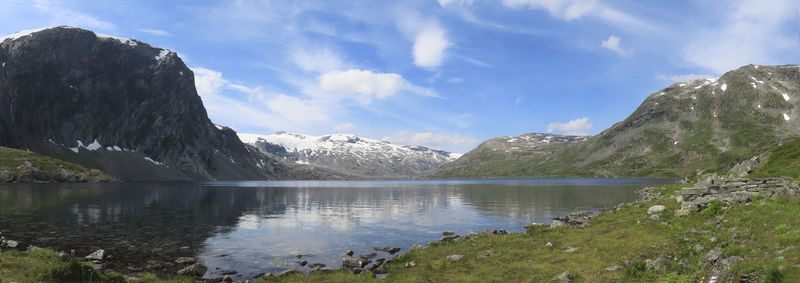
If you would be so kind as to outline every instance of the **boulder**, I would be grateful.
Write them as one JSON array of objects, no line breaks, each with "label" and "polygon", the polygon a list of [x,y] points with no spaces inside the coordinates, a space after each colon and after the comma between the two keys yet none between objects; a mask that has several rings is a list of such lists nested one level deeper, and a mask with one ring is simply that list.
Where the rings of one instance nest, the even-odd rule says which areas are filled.
[{"label": "boulder", "polygon": [[189,266],[179,270],[177,272],[178,275],[201,277],[205,274],[207,270],[206,266],[200,263],[196,263]]},{"label": "boulder", "polygon": [[442,235],[445,236],[450,236],[455,235],[455,233],[450,231],[446,231],[442,232]]},{"label": "boulder", "polygon": [[101,249],[98,250],[85,257],[86,260],[103,260],[105,256],[105,251]]},{"label": "boulder", "polygon": [[364,261],[370,261],[377,256],[377,253],[373,253],[375,252],[372,253],[359,255],[359,259],[360,258]]},{"label": "boulder", "polygon": [[413,261],[410,261],[406,263],[405,266],[407,268],[411,268],[416,267],[417,264]]},{"label": "boulder", "polygon": [[447,258],[448,260],[453,261],[458,261],[464,258],[464,255],[454,254],[452,255],[448,255]]},{"label": "boulder", "polygon": [[721,252],[717,250],[712,250],[705,254],[701,260],[700,264],[705,267],[706,266],[711,266],[715,264],[720,257],[721,256]]},{"label": "boulder", "polygon": [[577,251],[578,249],[577,247],[573,247],[569,246],[563,250],[561,251],[564,253],[571,253]]},{"label": "boulder", "polygon": [[443,242],[451,241],[456,239],[460,236],[456,235],[450,235],[448,236],[444,236],[440,238],[440,241]]},{"label": "boulder", "polygon": [[222,282],[231,283],[233,282],[233,278],[229,275],[225,275],[222,280]]},{"label": "boulder", "polygon": [[196,259],[193,257],[178,257],[174,262],[178,264],[192,264],[196,262]]},{"label": "boulder", "polygon": [[665,206],[661,205],[655,205],[648,208],[647,213],[649,215],[651,215],[659,213],[665,210],[666,209]]},{"label": "boulder", "polygon": [[343,268],[351,270],[355,268],[360,268],[363,266],[363,262],[354,258],[343,258],[342,261],[342,266]]},{"label": "boulder", "polygon": [[557,275],[551,279],[551,282],[563,283],[567,283],[571,282],[571,280],[569,276],[569,270],[565,270],[565,271],[558,275]]},{"label": "boulder", "polygon": [[345,252],[345,255],[350,256],[351,256],[355,253],[353,252],[355,251],[349,250]]}]

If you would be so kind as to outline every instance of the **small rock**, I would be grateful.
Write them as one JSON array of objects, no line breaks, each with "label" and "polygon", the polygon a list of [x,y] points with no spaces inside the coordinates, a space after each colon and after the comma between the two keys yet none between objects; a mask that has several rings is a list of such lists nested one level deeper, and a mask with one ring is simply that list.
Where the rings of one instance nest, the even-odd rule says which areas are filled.
[{"label": "small rock", "polygon": [[257,274],[256,274],[252,277],[254,278],[258,278],[262,277],[266,275],[266,273],[262,272]]},{"label": "small rock", "polygon": [[322,268],[320,267],[325,267],[326,265],[322,263],[311,263],[313,264],[309,264],[308,266],[313,269],[314,268],[318,268],[316,267]]},{"label": "small rock", "polygon": [[489,235],[495,235],[497,234],[497,230],[495,229],[487,229],[482,232],[482,234]]},{"label": "small rock", "polygon": [[554,245],[550,242],[547,242],[545,245],[545,247],[552,248],[553,246]]},{"label": "small rock", "polygon": [[405,266],[407,268],[411,268],[416,267],[416,263],[414,261],[410,261],[406,263]]},{"label": "small rock", "polygon": [[394,247],[390,249],[387,252],[391,254],[394,254],[400,251],[402,249],[398,247]]},{"label": "small rock", "polygon": [[348,270],[352,273],[357,275],[363,273],[365,269],[358,267]]},{"label": "small rock", "polygon": [[358,256],[364,261],[370,261],[377,256],[377,253],[373,253],[375,252],[368,254],[364,254]]},{"label": "small rock", "polygon": [[564,253],[570,253],[574,252],[578,250],[578,248],[569,246],[563,250],[561,251]]},{"label": "small rock", "polygon": [[701,260],[701,265],[706,266],[714,265],[721,255],[721,252],[716,250],[710,250]]},{"label": "small rock", "polygon": [[386,274],[388,271],[389,266],[389,262],[385,261],[383,262],[381,262],[378,266],[374,267],[371,271],[375,274]]},{"label": "small rock", "polygon": [[233,278],[229,275],[225,275],[222,280],[224,282],[230,283],[233,282]]},{"label": "small rock", "polygon": [[507,234],[507,231],[504,229],[500,229],[499,231],[498,229],[497,235],[503,235]]},{"label": "small rock", "polygon": [[411,248],[413,250],[418,250],[423,248],[422,246],[415,244],[413,244]]},{"label": "small rock", "polygon": [[650,215],[649,219],[653,220],[654,221],[660,221],[660,216],[657,214],[652,214],[654,215]]},{"label": "small rock", "polygon": [[458,261],[465,257],[463,255],[454,254],[452,255],[447,256],[447,260],[448,259],[452,261]]},{"label": "small rock", "polygon": [[657,205],[653,206],[649,207],[646,214],[651,215],[659,213],[665,210],[666,209],[665,206],[661,205]]},{"label": "small rock", "polygon": [[342,261],[342,265],[344,268],[352,270],[352,269],[356,268],[360,268],[363,266],[362,261],[358,260],[354,258],[343,258]]},{"label": "small rock", "polygon": [[483,259],[488,258],[494,256],[496,256],[496,254],[490,253],[488,254],[484,254],[476,256],[477,259]]},{"label": "small rock", "polygon": [[556,276],[551,279],[551,282],[566,283],[572,282],[571,281],[569,277],[569,270],[566,270],[560,274]]},{"label": "small rock", "polygon": [[554,220],[550,223],[550,227],[552,228],[566,226],[566,223],[564,221],[558,220]]},{"label": "small rock", "polygon": [[444,242],[449,241],[451,241],[458,238],[458,235],[448,235],[450,236],[445,236],[441,237],[440,241]]},{"label": "small rock", "polygon": [[238,273],[237,271],[233,270],[226,270],[221,273],[223,275],[233,275]]},{"label": "small rock", "polygon": [[85,259],[90,260],[103,260],[105,253],[105,251],[101,249],[98,250],[85,257]]},{"label": "small rock", "polygon": [[298,259],[302,257],[302,254],[298,254],[297,256],[296,254],[296,258],[298,258]]},{"label": "small rock", "polygon": [[287,269],[289,270],[285,270],[277,274],[276,276],[280,277],[289,275],[294,274],[296,274],[303,273],[298,270],[294,269]]},{"label": "small rock", "polygon": [[176,273],[179,275],[183,275],[190,276],[201,277],[205,274],[207,270],[206,266],[200,263],[195,263],[185,268],[181,269]]},{"label": "small rock", "polygon": [[196,262],[196,259],[193,257],[180,257],[175,260],[175,263],[180,264],[192,264]]},{"label": "small rock", "polygon": [[455,233],[450,231],[446,231],[442,232],[442,235],[445,236],[450,236],[455,235]]},{"label": "small rock", "polygon": [[661,257],[656,258],[658,259],[653,260],[647,259],[646,262],[646,266],[648,270],[653,271],[666,271],[666,267],[664,261],[665,260]]},{"label": "small rock", "polygon": [[345,255],[350,256],[351,256],[355,253],[353,252],[355,251],[349,250],[345,252]]},{"label": "small rock", "polygon": [[616,271],[619,267],[619,265],[617,264],[610,266],[604,269],[606,271]]}]

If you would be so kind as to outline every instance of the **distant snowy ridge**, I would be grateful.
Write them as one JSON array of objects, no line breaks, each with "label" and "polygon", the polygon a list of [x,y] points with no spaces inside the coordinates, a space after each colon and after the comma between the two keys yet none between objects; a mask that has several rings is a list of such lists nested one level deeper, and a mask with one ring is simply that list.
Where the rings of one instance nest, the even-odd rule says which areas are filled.
[{"label": "distant snowy ridge", "polygon": [[353,175],[369,177],[412,177],[435,169],[444,164],[460,158],[462,154],[436,150],[421,146],[403,145],[396,145],[389,142],[370,139],[348,134],[335,134],[315,136],[284,132],[277,132],[272,134],[266,135],[239,133],[239,138],[243,142],[254,146],[263,152],[281,157],[285,160],[300,164],[308,164],[323,167]]}]

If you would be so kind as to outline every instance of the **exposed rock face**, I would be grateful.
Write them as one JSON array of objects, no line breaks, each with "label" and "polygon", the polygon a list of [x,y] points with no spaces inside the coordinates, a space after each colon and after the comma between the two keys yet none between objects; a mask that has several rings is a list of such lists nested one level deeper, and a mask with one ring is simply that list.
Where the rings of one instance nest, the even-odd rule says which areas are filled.
[{"label": "exposed rock face", "polygon": [[30,32],[23,32],[0,39],[0,118],[0,145],[26,149],[101,170],[125,180],[168,179],[268,179],[291,174],[291,170],[280,163],[258,154],[241,143],[233,130],[212,124],[196,91],[193,73],[173,51],[153,47],[140,41],[95,34],[91,31],[66,27],[56,27]]},{"label": "exposed rock face", "polygon": [[284,160],[299,164],[309,164],[314,166],[328,169],[346,175],[364,178],[388,178],[413,177],[433,171],[442,165],[458,158],[461,154],[432,149],[421,146],[397,145],[384,141],[369,139],[352,135],[338,134],[315,136],[283,132],[277,132],[269,135],[239,134],[240,138],[246,143],[255,147],[262,152]]},{"label": "exposed rock face", "polygon": [[585,141],[570,143],[560,147],[520,147],[516,151],[510,146],[496,146],[514,138],[501,138],[488,141],[460,159],[443,168],[435,175],[445,177],[485,176],[528,177],[614,177],[637,176],[679,177],[694,174],[697,169],[727,169],[737,162],[747,159],[800,135],[800,113],[796,110],[800,99],[800,70],[797,65],[766,66],[748,65],[728,72],[716,79],[703,79],[673,84],[648,96],[640,106],[627,118]]},{"label": "exposed rock face", "polygon": [[797,196],[800,192],[800,188],[797,182],[792,182],[786,178],[761,178],[757,179],[735,178],[720,178],[713,175],[702,179],[694,188],[684,188],[681,190],[677,200],[682,204],[682,209],[676,212],[677,215],[686,215],[692,212],[700,211],[706,208],[712,202],[718,201],[726,205],[742,204],[747,203],[759,196],[767,198],[775,198],[784,196],[793,197]]}]

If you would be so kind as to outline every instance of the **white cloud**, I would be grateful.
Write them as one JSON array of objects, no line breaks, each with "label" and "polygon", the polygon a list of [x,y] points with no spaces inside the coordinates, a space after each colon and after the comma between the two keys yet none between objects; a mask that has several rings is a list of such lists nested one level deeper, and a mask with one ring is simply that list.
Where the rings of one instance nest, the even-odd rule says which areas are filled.
[{"label": "white cloud", "polygon": [[416,36],[413,47],[414,64],[420,67],[427,68],[435,68],[441,66],[445,55],[445,50],[452,45],[446,35],[446,31],[437,24],[435,23],[430,23],[422,28]]},{"label": "white cloud", "polygon": [[323,73],[342,69],[349,65],[342,59],[340,55],[326,48],[322,48],[313,50],[309,50],[300,48],[295,48],[291,56],[292,61],[301,69],[306,72],[312,72]]},{"label": "white cloud", "polygon": [[628,56],[632,54],[632,49],[625,49],[621,42],[621,38],[611,35],[608,39],[601,42],[601,47],[612,51],[624,57]]},{"label": "white cloud", "polygon": [[374,73],[368,70],[353,69],[345,71],[332,71],[324,74],[319,77],[319,82],[320,86],[323,90],[343,93],[354,93],[368,96],[369,97],[374,96],[379,99],[385,98],[395,94],[403,88],[404,82],[403,78],[399,74],[391,73]]},{"label": "white cloud", "polygon": [[669,75],[661,74],[657,75],[657,78],[662,80],[674,82],[682,82],[700,79],[703,79],[714,78],[714,76],[703,74],[697,74],[692,73],[688,74],[676,75],[673,74]]},{"label": "white cloud", "polygon": [[460,152],[462,153],[470,150],[476,146],[479,142],[477,138],[470,136],[465,136],[458,134],[450,134],[435,132],[422,132],[400,131],[396,133],[382,138],[382,140],[391,142],[395,144],[412,145],[420,145],[435,149],[441,149],[453,152]]},{"label": "white cloud", "polygon": [[355,129],[356,127],[356,125],[348,122],[349,123],[345,123],[337,125],[333,128],[333,130],[340,133],[345,132],[351,131]]},{"label": "white cloud", "polygon": [[588,135],[588,131],[592,130],[593,126],[589,121],[590,118],[584,117],[564,123],[553,122],[548,125],[547,132],[551,133],[555,131],[561,133],[569,135]]},{"label": "white cloud", "polygon": [[532,9],[543,9],[548,11],[551,16],[557,18],[569,21],[580,18],[592,11],[596,6],[596,0],[502,0],[502,4],[508,7],[515,9],[525,8]]},{"label": "white cloud", "polygon": [[324,91],[345,95],[353,94],[358,95],[352,98],[363,105],[370,104],[372,98],[384,99],[397,93],[402,90],[406,90],[423,96],[432,97],[440,97],[437,93],[430,89],[415,85],[403,79],[401,75],[394,73],[375,73],[369,70],[352,69],[344,71],[333,71],[323,74],[319,78],[319,87]]},{"label": "white cloud", "polygon": [[707,69],[719,74],[743,65],[752,64],[785,64],[777,58],[795,55],[800,47],[800,39],[797,35],[797,22],[800,11],[800,2],[793,0],[773,0],[755,1],[743,0],[735,2],[719,26],[696,33],[692,37],[691,43],[687,45],[683,51],[683,59],[688,62]]},{"label": "white cloud", "polygon": [[263,101],[273,113],[277,113],[291,121],[299,123],[313,123],[328,122],[330,119],[327,114],[328,110],[325,105],[321,105],[312,100],[299,98],[282,94],[276,95],[278,96],[268,98]]},{"label": "white cloud", "polygon": [[143,32],[149,34],[158,36],[162,36],[167,37],[167,36],[171,36],[173,35],[169,32],[163,30],[157,29],[139,29],[140,32]]},{"label": "white cloud", "polygon": [[463,78],[459,77],[454,77],[447,80],[447,82],[451,84],[459,84],[463,82],[464,80]]},{"label": "white cloud", "polygon": [[107,31],[114,31],[117,27],[112,23],[98,19],[90,15],[72,10],[59,4],[63,2],[52,2],[48,0],[35,0],[33,5],[36,9],[50,17],[50,23],[53,25],[66,25],[91,29],[97,29]]}]

